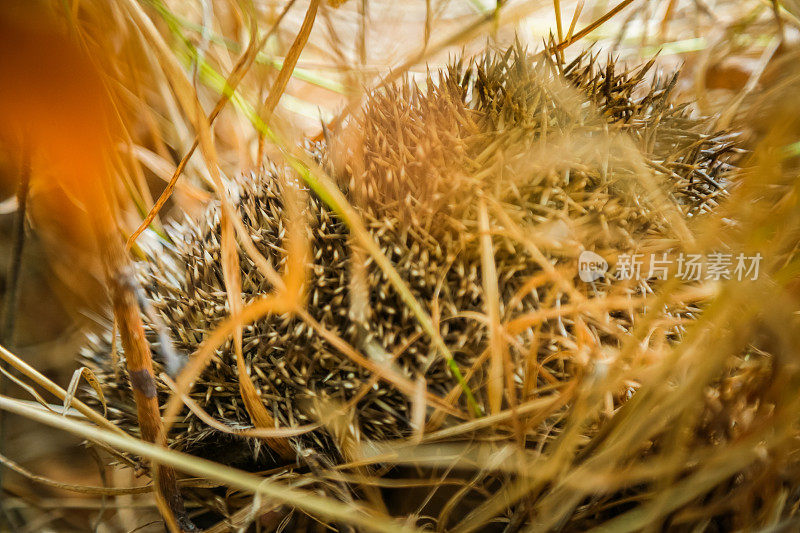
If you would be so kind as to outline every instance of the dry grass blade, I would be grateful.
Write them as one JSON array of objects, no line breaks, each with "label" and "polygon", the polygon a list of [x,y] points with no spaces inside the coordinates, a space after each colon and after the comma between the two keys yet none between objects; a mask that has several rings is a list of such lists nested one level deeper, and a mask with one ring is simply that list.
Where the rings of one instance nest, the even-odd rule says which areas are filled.
[{"label": "dry grass blade", "polygon": [[[556,23],[558,43],[564,41],[564,36],[562,20],[562,16],[560,0],[553,0],[553,7],[555,15]],[[564,60],[563,51],[560,51],[562,63]]]},{"label": "dry grass blade", "polygon": [[613,8],[578,32],[556,45],[556,49],[560,51],[568,47],[588,35],[600,26],[612,18],[618,13],[631,4],[635,0],[623,0]]},{"label": "dry grass blade", "polygon": [[531,256],[547,275],[557,283],[561,289],[565,291],[573,301],[578,302],[586,301],[586,297],[578,291],[565,275],[558,271],[530,237],[526,236],[522,228],[510,218],[506,210],[495,202],[492,202],[493,211],[503,224],[504,228],[514,239],[522,244]]},{"label": "dry grass blade", "polygon": [[[68,396],[68,392],[53,382],[30,365],[18,357],[1,345],[0,346],[0,358],[9,365],[30,379],[39,386],[52,394],[62,401],[65,401]],[[82,414],[90,421],[110,431],[121,434],[125,434],[125,432],[88,406],[83,402],[74,397],[71,403],[72,407]]]},{"label": "dry grass blade", "polygon": [[104,412],[103,416],[107,416],[107,405],[103,391],[100,383],[90,368],[86,367],[81,367],[74,372],[67,389],[62,411],[62,414],[66,414],[70,407],[76,393],[82,377],[83,377],[96,393],[103,407]]},{"label": "dry grass blade", "polygon": [[[127,481],[91,486],[45,466],[16,451],[0,456],[14,484],[83,493],[85,501],[10,497],[0,511],[24,515],[28,530],[48,523],[132,531],[160,513],[171,532],[181,527],[164,496],[179,486],[198,523],[226,530],[436,530],[609,531],[791,528],[800,512],[798,436],[800,249],[798,126],[795,113],[796,53],[786,46],[796,28],[797,1],[748,0],[744,15],[727,16],[732,7],[664,1],[658,6],[621,0],[586,7],[586,2],[471,2],[472,6],[430,1],[398,7],[363,0],[332,11],[316,0],[259,6],[240,0],[183,4],[176,0],[82,0],[63,7],[77,40],[101,64],[119,132],[108,158],[116,180],[70,194],[90,206],[114,298],[115,324],[88,338],[75,366],[51,382],[0,348],[15,369],[2,376],[25,401],[0,396],[0,409],[74,433],[153,481],[144,488]],[[707,277],[712,255],[759,255],[762,271],[747,281]],[[131,275],[121,269],[116,223],[143,220],[124,250],[143,260]],[[683,103],[691,75],[708,87],[707,107]],[[659,23],[675,40],[638,69],[622,64],[660,49]],[[164,204],[187,219],[162,232],[158,213]],[[344,111],[319,139],[301,137],[341,107]],[[188,358],[181,372],[169,370],[166,344]],[[147,411],[137,427],[131,382],[138,401],[147,391]],[[745,135],[712,129],[748,117]],[[660,67],[683,58],[689,73],[664,75]],[[701,257],[697,280],[683,270],[688,256]],[[739,147],[768,135],[748,162]],[[173,467],[202,480],[176,483]],[[0,98],[3,115],[14,118],[13,99]],[[148,347],[160,355],[152,372],[144,357]],[[60,179],[91,173],[49,168]],[[669,265],[660,276],[652,269],[660,254]],[[147,189],[168,185],[154,205]],[[731,71],[742,88],[723,89]],[[80,149],[79,165],[100,150]],[[642,268],[625,275],[628,258]],[[91,115],[93,106],[83,105],[76,117]],[[611,58],[598,44],[615,46]]]},{"label": "dry grass blade", "polygon": [[586,0],[579,0],[577,4],[566,35],[566,40],[570,40],[574,33],[575,28],[582,12]]},{"label": "dry grass blade", "polygon": [[[36,389],[19,379],[6,369],[6,365],[0,365],[0,372],[4,377],[24,390],[37,402],[45,408],[49,410],[53,410],[51,406],[47,402],[36,390]],[[63,414],[67,413],[65,409],[62,413]]]},{"label": "dry grass blade", "polygon": [[[490,409],[490,414],[497,415],[501,409],[503,394],[503,370],[505,361],[508,356],[503,336],[499,305],[499,297],[497,285],[497,274],[490,230],[488,213],[485,201],[481,200],[479,208],[479,230],[481,234],[482,268],[482,280],[487,307],[486,312],[489,321],[490,335],[490,364],[487,382],[487,390]],[[513,394],[513,389],[509,389],[507,394]]]},{"label": "dry grass blade", "polygon": [[[246,50],[239,60],[226,81],[226,86],[228,90],[223,93],[208,118],[208,125],[212,124],[225,106],[250,67],[265,43],[269,33],[259,40],[257,36],[255,18],[251,17],[251,38]],[[138,237],[151,224],[172,194],[179,178],[183,172],[189,160],[199,144],[199,135],[196,135],[191,147],[181,159],[167,185],[141,224],[128,238],[126,244],[126,249],[130,249]]]},{"label": "dry grass blade", "polygon": [[[399,389],[410,397],[415,397],[418,388],[415,383],[389,367],[383,366],[360,354],[351,346],[333,332],[328,330],[317,321],[305,310],[301,309],[297,313],[324,338],[349,358],[360,365]],[[463,415],[444,400],[428,392],[424,392],[425,399],[429,404],[434,405],[450,414],[463,418]]]},{"label": "dry grass blade", "polygon": [[[570,304],[556,308],[537,311],[513,318],[506,323],[506,330],[511,334],[517,334],[532,326],[547,320],[577,313],[590,313],[598,311],[605,311],[639,309],[645,308],[648,301],[653,301],[657,298],[618,296],[610,296],[602,299],[588,300],[584,303]],[[717,287],[708,285],[684,290],[670,296],[670,301],[695,303],[709,300],[719,292]]]},{"label": "dry grass blade", "polygon": [[662,37],[666,35],[668,28],[670,22],[674,14],[675,9],[677,2],[676,0],[669,0],[662,19],[660,26],[660,32]]},{"label": "dry grass blade", "polygon": [[[221,222],[222,232],[222,267],[230,310],[233,315],[239,314],[242,306],[242,294],[238,255],[238,251],[235,246],[236,240],[233,226],[229,219],[230,214],[223,210]],[[248,373],[242,350],[242,326],[238,325],[233,333],[234,347],[238,377],[240,395],[251,418],[256,428],[269,428],[275,426],[275,421],[264,406],[259,397]],[[286,439],[265,438],[266,443],[283,458],[289,460],[295,455]]]},{"label": "dry grass blade", "polygon": [[234,428],[220,422],[215,419],[198,405],[195,401],[185,394],[180,394],[178,387],[172,379],[166,374],[161,374],[160,377],[172,392],[179,396],[184,403],[189,409],[193,413],[206,424],[220,432],[249,438],[268,439],[272,440],[301,435],[313,431],[319,427],[319,424],[312,424],[300,427],[284,428],[269,428],[261,427],[253,429]]},{"label": "dry grass blade", "polygon": [[756,439],[740,448],[741,452],[733,457],[729,450],[723,457],[710,457],[709,461],[701,471],[669,487],[662,495],[663,500],[623,514],[598,527],[591,529],[595,533],[606,533],[615,532],[626,533],[640,530],[655,521],[657,517],[674,510],[712,489],[727,478],[744,469],[750,464],[758,460],[761,453],[758,449]]},{"label": "dry grass blade", "polygon": [[15,321],[22,259],[26,233],[25,228],[28,199],[30,191],[31,155],[31,147],[26,144],[22,146],[21,163],[21,172],[15,196],[11,197],[16,201],[16,213],[14,225],[14,242],[6,278],[7,287],[3,298],[2,309],[0,309],[0,342],[7,343],[12,342]]},{"label": "dry grass blade", "polygon": [[451,371],[466,395],[470,408],[475,415],[480,415],[481,411],[469,387],[465,381],[449,349],[436,329],[430,316],[417,300],[395,268],[382,251],[363,223],[360,216],[347,200],[333,181],[316,165],[288,155],[288,161],[317,195],[338,214],[347,225],[354,237],[369,254],[388,278],[406,304],[436,345],[439,354],[444,357]]},{"label": "dry grass blade", "polygon": [[111,487],[80,485],[56,481],[47,477],[34,474],[13,461],[4,456],[0,455],[0,463],[22,476],[38,484],[61,490],[96,496],[113,496],[135,494],[144,494],[152,492],[152,485],[133,487]]},{"label": "dry grass blade", "polygon": [[515,416],[524,417],[534,413],[538,414],[549,412],[563,405],[569,395],[564,392],[554,397],[543,397],[523,403],[513,411],[509,409],[495,414],[489,415],[433,432],[427,433],[424,438],[424,442],[435,442],[439,440],[445,440],[457,436],[465,435],[482,429],[495,427],[500,424],[513,419]]},{"label": "dry grass blade", "polygon": [[[220,199],[222,207],[222,234],[221,239],[223,276],[225,280],[231,312],[237,315],[241,305],[241,282],[234,219],[240,219],[228,197],[219,170],[215,146],[208,121],[205,116],[192,86],[174,57],[170,53],[162,38],[150,21],[136,4],[129,3],[130,12],[134,15],[137,23],[153,44],[160,52],[160,58],[180,102],[185,111],[194,122],[200,146],[207,163],[217,195]],[[245,405],[255,425],[261,427],[274,427],[274,421],[258,397],[252,382],[247,374],[241,352],[241,326],[237,326],[233,332],[240,378],[239,382]],[[267,443],[282,456],[290,458],[293,454],[285,441],[267,439]],[[243,59],[242,65],[252,64],[258,49],[253,46]],[[185,392],[183,385],[194,381],[178,378],[179,391]],[[239,79],[244,75],[245,69],[240,69],[234,76]],[[228,86],[228,97],[236,92]],[[176,406],[174,395],[169,404]],[[255,41],[257,35],[253,34],[251,39]],[[171,411],[168,405],[167,413]]]},{"label": "dry grass blade", "polygon": [[[291,77],[301,53],[307,42],[315,21],[320,2],[320,0],[311,0],[301,27],[285,58],[278,75],[265,101],[259,110],[259,114],[262,118],[264,124],[269,125],[271,117]],[[264,142],[265,134],[259,131],[259,140],[257,161],[261,162],[263,158]]]},{"label": "dry grass blade", "polygon": [[[374,90],[382,90],[399,80],[413,67],[423,63],[430,58],[451,46],[457,46],[477,37],[484,31],[488,30],[495,31],[502,26],[516,23],[521,19],[529,15],[534,9],[533,3],[527,3],[511,7],[498,3],[494,10],[485,12],[473,22],[432,43],[426,43],[416,52],[412,54],[400,65],[392,69],[390,74],[382,78],[380,82],[375,85]],[[334,132],[345,118],[354,114],[363,103],[360,99],[347,105],[328,126]]]},{"label": "dry grass blade", "polygon": [[146,457],[154,461],[194,475],[220,481],[231,487],[254,493],[280,501],[314,515],[331,520],[357,525],[369,531],[394,532],[410,532],[416,529],[401,526],[391,519],[366,512],[361,508],[354,505],[347,505],[304,491],[297,490],[261,477],[210,461],[171,450],[130,437],[117,434],[32,408],[22,403],[7,397],[0,397],[0,409],[49,425],[88,439],[100,441],[129,452]]},{"label": "dry grass blade", "polygon": [[176,383],[177,390],[168,401],[164,410],[164,417],[166,421],[166,428],[170,427],[176,416],[180,412],[182,404],[181,395],[186,395],[214,355],[215,351],[240,327],[269,313],[280,314],[294,312],[296,308],[282,296],[265,296],[260,299],[243,306],[240,313],[231,316],[217,327],[204,341],[192,356],[189,362],[177,378]]}]

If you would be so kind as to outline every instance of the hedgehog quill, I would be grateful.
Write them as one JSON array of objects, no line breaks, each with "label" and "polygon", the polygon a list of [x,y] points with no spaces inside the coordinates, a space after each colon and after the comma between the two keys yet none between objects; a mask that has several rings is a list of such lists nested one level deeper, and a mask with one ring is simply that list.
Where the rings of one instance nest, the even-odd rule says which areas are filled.
[{"label": "hedgehog quill", "polygon": [[[626,251],[679,249],[692,223],[720,204],[737,156],[735,137],[725,132],[707,132],[710,122],[671,100],[677,77],[652,76],[652,63],[621,73],[613,60],[602,68],[588,53],[567,64],[551,53],[533,57],[516,45],[431,73],[423,86],[403,81],[370,95],[364,107],[324,143],[308,145],[309,152],[332,174],[384,253],[431,316],[483,412],[497,414],[489,381],[502,377],[500,407],[515,409],[594,371],[595,360],[620,348],[635,323],[630,300],[651,290],[647,281],[624,285],[605,278],[586,284],[577,280],[576,259],[584,248],[607,258]],[[356,482],[325,480],[330,468],[354,461],[373,443],[406,443],[425,426],[451,428],[470,416],[465,397],[448,365],[382,270],[354,243],[344,222],[310,191],[303,209],[311,252],[305,318],[294,315],[268,316],[244,327],[241,343],[249,375],[264,406],[281,428],[315,425],[315,429],[287,438],[298,467],[318,477],[315,488],[347,501],[382,499]],[[189,220],[170,229],[173,244],[155,243],[138,276],[152,311],[145,318],[156,353],[166,331],[179,352],[190,355],[230,311],[221,266],[220,207],[212,205],[199,220]],[[288,170],[268,164],[230,186],[239,213],[258,250],[278,269],[286,262],[285,188],[300,186]],[[267,470],[287,464],[265,441],[223,433],[189,411],[169,436],[171,447],[252,470]],[[254,427],[239,391],[236,361],[231,341],[220,349],[191,392],[192,401],[219,422],[233,428]],[[136,431],[135,413],[123,365],[109,360],[110,334],[93,336],[81,356],[103,384],[110,415],[117,423]],[[523,449],[539,449],[563,431],[563,408],[541,419],[458,434],[447,442],[515,443]],[[434,407],[372,372],[341,351],[320,329],[334,333],[369,360],[453,407],[433,424]],[[387,511],[402,517],[414,501],[438,527],[448,528],[447,505],[399,489],[385,499]],[[240,253],[242,297],[245,302],[275,289],[246,254]],[[461,508],[469,508],[498,486],[497,474],[482,476],[462,497]],[[247,504],[231,501],[222,511],[215,496],[199,491],[193,496],[212,516],[227,515]],[[689,318],[699,311],[689,304],[665,309],[670,317]],[[612,308],[590,304],[612,295],[624,296],[629,303]],[[401,475],[379,463],[368,470],[373,477]],[[421,479],[449,474],[419,467],[415,473]],[[621,387],[609,400],[613,406],[624,401],[629,391]],[[677,324],[667,333],[667,342],[680,338],[683,330]],[[489,364],[494,349],[502,351],[502,367]],[[515,320],[518,327],[493,329],[492,322],[508,325]],[[158,382],[162,399],[170,391],[166,383]],[[508,520],[526,521],[524,509]],[[346,412],[331,423],[331,411]],[[587,311],[558,312],[583,305]]]}]

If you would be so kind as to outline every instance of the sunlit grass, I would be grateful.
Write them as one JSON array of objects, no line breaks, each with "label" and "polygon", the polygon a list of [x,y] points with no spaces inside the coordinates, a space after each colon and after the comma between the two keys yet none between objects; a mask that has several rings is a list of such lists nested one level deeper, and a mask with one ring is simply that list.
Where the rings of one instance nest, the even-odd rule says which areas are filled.
[{"label": "sunlit grass", "polygon": [[[490,301],[482,315],[492,341],[472,368],[461,368],[440,331],[440,325],[380,248],[357,206],[352,205],[331,174],[304,151],[304,141],[282,122],[296,113],[329,125],[333,132],[361,106],[364,95],[344,81],[360,68],[354,52],[336,64],[321,28],[347,15],[360,16],[354,1],[337,9],[321,6],[309,44],[300,46],[309,66],[290,68],[291,79],[331,93],[332,100],[319,107],[300,84],[272,93],[273,109],[263,108],[288,57],[261,49],[274,23],[280,19],[281,46],[287,51],[309,3],[291,6],[292,27],[274,12],[235,2],[217,2],[211,11],[162,0],[66,3],[56,12],[82,43],[96,58],[127,143],[114,160],[114,206],[119,208],[120,231],[140,258],[148,256],[135,242],[147,226],[169,242],[162,222],[199,203],[202,195],[174,195],[183,186],[213,196],[223,209],[222,253],[230,316],[208,332],[180,375],[164,378],[172,394],[163,411],[167,428],[179,423],[186,406],[220,432],[257,437],[287,458],[292,477],[253,474],[149,443],[127,434],[79,399],[78,384],[93,377],[79,369],[66,391],[3,346],[0,355],[18,374],[14,383],[42,407],[0,396],[0,408],[84,438],[131,465],[144,458],[228,488],[232,515],[253,521],[271,511],[265,500],[319,519],[379,531],[410,531],[417,525],[414,516],[393,518],[376,502],[373,488],[422,485],[430,496],[450,482],[463,487],[442,507],[440,527],[473,532],[497,520],[525,522],[533,532],[572,528],[618,531],[697,526],[716,520],[740,529],[769,528],[795,519],[798,388],[798,296],[800,215],[796,160],[800,150],[794,122],[778,114],[763,119],[730,197],[716,210],[687,224],[676,212],[658,212],[697,251],[742,250],[765,257],[761,279],[751,283],[664,283],[634,296],[624,290],[590,298],[571,272],[552,265],[531,228],[519,224],[502,202],[487,195],[473,224],[484,274],[481,289]],[[297,207],[287,220],[286,265],[279,270],[258,251],[227,191],[243,153],[258,166],[259,139],[276,164],[288,167],[308,187],[287,204],[302,203],[307,192],[316,195],[347,225],[350,235],[388,279],[452,373],[449,395],[437,396],[389,366],[381,366],[308,315],[306,298],[309,252],[304,218]],[[365,444],[342,463],[305,468],[295,465],[286,438],[319,427],[279,428],[252,386],[241,347],[241,328],[270,314],[299,316],[341,352],[374,375],[373,387],[388,383],[423,407],[413,440]],[[681,34],[677,39],[642,27],[624,36],[608,28],[641,3],[625,1],[603,6],[554,2],[546,8],[560,13],[551,26],[555,47],[568,57],[587,42],[613,39],[637,57],[689,56],[716,49],[718,35],[686,35],[677,11],[657,25]],[[401,61],[377,80],[367,76],[369,90],[384,88],[444,53],[509,32],[536,11],[532,4],[510,2],[508,6],[473,0],[463,3],[473,15],[456,31],[432,34],[430,43],[406,43]],[[239,371],[239,391],[254,427],[243,429],[226,425],[191,401],[188,394],[221,347],[232,338]],[[494,257],[499,236],[516,243],[544,273],[525,287],[552,282],[553,292],[537,311],[503,320]],[[519,332],[564,319],[572,325],[569,349],[552,357],[564,359],[572,372],[555,378],[543,361],[536,361],[547,385],[527,384],[520,398],[508,346]],[[777,38],[767,31],[769,7],[757,2],[737,24],[731,23],[728,45],[763,54]],[[153,487],[105,487],[58,481],[22,468],[10,455],[4,462],[29,481],[95,497],[145,493]],[[608,149],[624,161],[656,207],[665,197],[625,138],[609,136]],[[171,187],[156,201],[134,149],[153,152],[174,170]],[[275,290],[249,303],[241,300],[240,257],[249,257]],[[586,319],[630,316],[631,331],[610,330],[620,341],[619,348],[598,345]],[[737,126],[759,93],[754,85],[724,119]],[[462,517],[451,514],[470,486],[483,495]],[[358,487],[356,499],[339,499],[335,488],[320,496],[318,489],[346,482]],[[404,481],[385,474],[400,464],[419,468],[421,478]],[[693,319],[668,328],[671,309],[690,306]],[[786,99],[797,78],[789,72],[770,98]],[[69,417],[53,411],[44,393],[55,396]],[[437,483],[425,477],[452,469],[459,473]],[[764,54],[765,62],[750,78],[759,82],[772,56]],[[329,425],[347,414],[332,409]],[[337,43],[352,52],[354,43]],[[505,233],[494,233],[499,220]]]}]

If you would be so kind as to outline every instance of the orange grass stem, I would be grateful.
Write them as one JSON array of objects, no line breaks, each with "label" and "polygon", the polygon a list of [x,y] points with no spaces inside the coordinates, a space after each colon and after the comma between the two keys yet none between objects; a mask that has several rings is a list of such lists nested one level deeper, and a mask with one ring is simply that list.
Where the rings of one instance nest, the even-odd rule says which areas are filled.
[{"label": "orange grass stem", "polygon": [[[300,29],[282,65],[277,78],[270,91],[259,113],[264,123],[268,125],[273,112],[277,105],[293,73],[299,57],[307,42],[315,21],[321,0],[312,0],[309,6]],[[259,165],[263,161],[265,136],[264,132],[260,131],[258,137],[257,161]]]},{"label": "orange grass stem", "polygon": [[[109,270],[108,281],[114,314],[118,325],[122,345],[126,355],[126,362],[137,410],[137,415],[142,437],[149,442],[166,445],[166,436],[160,414],[150,348],[146,339],[138,305],[130,276],[126,271],[124,263],[114,258],[117,253],[119,258],[125,260],[120,240],[116,239],[116,243],[108,238],[100,245],[105,247],[107,264],[116,265]],[[157,465],[155,470],[158,492],[174,515],[181,531],[194,531],[194,527],[188,520],[178,486],[175,472],[171,467]]]},{"label": "orange grass stem", "polygon": [[[109,175],[107,157],[113,153],[113,134],[108,127],[111,105],[100,75],[86,56],[75,44],[48,24],[42,24],[43,15],[35,6],[0,12],[0,69],[4,74],[4,82],[0,88],[0,133],[9,138],[24,138],[47,168],[47,178],[33,175],[30,182],[52,178],[63,193],[60,215],[65,224],[74,224],[76,230],[87,234],[85,255],[101,261],[132,380],[142,436],[149,441],[163,446],[165,435],[155,391],[150,349],[146,341],[138,305],[128,272],[129,262],[117,225],[115,187]],[[170,467],[157,466],[154,470],[158,488],[157,495],[170,507],[164,518],[169,523],[179,522],[184,532],[195,529],[186,516],[174,472]],[[90,247],[93,240],[97,248]]]}]

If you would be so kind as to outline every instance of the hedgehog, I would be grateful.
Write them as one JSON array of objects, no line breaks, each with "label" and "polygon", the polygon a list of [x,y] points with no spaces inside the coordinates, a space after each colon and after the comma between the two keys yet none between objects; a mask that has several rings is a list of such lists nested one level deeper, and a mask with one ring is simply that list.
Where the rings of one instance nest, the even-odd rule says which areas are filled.
[{"label": "hedgehog", "polygon": [[[665,77],[653,73],[653,62],[622,72],[614,59],[601,68],[595,55],[586,52],[567,64],[556,51],[532,55],[517,44],[505,50],[490,50],[471,60],[457,59],[419,84],[404,79],[369,93],[362,109],[307,150],[332,176],[415,297],[433,318],[458,368],[462,369],[479,410],[489,412],[484,361],[491,342],[486,322],[488,268],[481,236],[490,228],[500,321],[620,291],[630,294],[648,291],[647,282],[616,286],[608,276],[587,284],[577,280],[576,255],[585,248],[603,255],[664,245],[680,247],[680,227],[712,210],[723,198],[738,153],[734,134],[707,131],[711,122],[673,99],[678,73]],[[350,418],[344,432],[325,425],[288,439],[299,461],[345,462],[352,443],[402,441],[414,433],[414,398],[355,363],[298,316],[268,315],[244,327],[241,344],[251,379],[265,407],[281,428],[321,422],[330,406],[350,406]],[[307,284],[307,314],[369,358],[391,367],[413,383],[423,378],[427,392],[443,398],[453,395],[456,410],[471,416],[468,401],[448,365],[384,272],[352,240],[347,225],[310,190],[303,205],[311,254]],[[163,323],[176,350],[189,355],[229,313],[220,260],[220,207],[212,204],[200,218],[171,226],[171,243],[157,242],[136,274],[153,313],[143,315],[155,353],[160,353],[159,323]],[[617,347],[634,320],[627,312],[607,311],[602,316],[554,317],[508,332],[513,394],[521,402],[581,371],[586,362],[577,356],[576,337],[589,335],[598,347]],[[230,193],[257,248],[275,266],[285,263],[284,187],[295,186],[289,171],[269,163],[235,181]],[[264,470],[281,464],[281,458],[260,440],[221,433],[190,412],[170,430],[169,444],[178,449],[251,470]],[[191,391],[191,398],[211,416],[234,428],[254,427],[239,392],[235,355],[230,341],[219,350]],[[102,383],[110,419],[136,433],[137,424],[122,353],[110,359],[111,335],[107,332],[91,336],[80,357]],[[246,253],[240,252],[243,301],[274,290]],[[170,390],[159,380],[162,401]],[[655,188],[640,180],[645,171]]]}]

